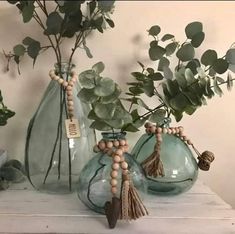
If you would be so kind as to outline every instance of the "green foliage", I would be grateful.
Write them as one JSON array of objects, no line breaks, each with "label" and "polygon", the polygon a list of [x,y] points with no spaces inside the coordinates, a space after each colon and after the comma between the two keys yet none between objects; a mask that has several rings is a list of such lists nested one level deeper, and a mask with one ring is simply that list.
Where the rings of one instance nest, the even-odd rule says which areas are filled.
[{"label": "green foliage", "polygon": [[51,1],[50,8],[48,1],[35,1],[7,1],[11,4],[16,6],[19,10],[22,16],[24,24],[32,20],[36,21],[44,34],[48,38],[49,45],[43,45],[38,41],[29,37],[27,37],[20,43],[13,48],[13,52],[6,55],[8,62],[7,67],[12,58],[18,65],[24,56],[27,55],[33,59],[33,65],[34,65],[39,54],[43,53],[46,49],[53,49],[56,56],[57,63],[61,63],[63,60],[61,50],[61,44],[67,41],[66,38],[74,38],[74,46],[71,51],[69,63],[71,63],[75,51],[79,48],[83,49],[89,58],[93,57],[91,52],[86,42],[86,38],[91,32],[97,30],[102,34],[107,27],[114,28],[114,23],[110,17],[114,10],[114,5],[115,1],[100,1],[96,0],[88,1]]},{"label": "green foliage", "polygon": [[8,188],[8,184],[9,182],[14,183],[22,182],[25,178],[23,165],[18,160],[12,159],[3,164],[3,165],[0,169],[0,190],[4,190]]},{"label": "green foliage", "polygon": [[7,120],[15,115],[15,114],[16,113],[11,110],[7,108],[3,102],[3,97],[0,89],[0,126],[3,126],[7,124]]},{"label": "green foliage", "polygon": [[[92,66],[92,69],[83,72],[79,74],[79,80],[82,88],[78,95],[82,101],[91,104],[92,108],[88,116],[89,119],[93,120],[90,127],[98,130],[105,131],[113,129],[122,129],[126,126],[132,122],[132,117],[130,113],[126,110],[122,103],[120,98],[121,90],[119,86],[112,79],[102,76],[101,74],[104,70],[105,66],[101,61]],[[131,128],[128,129],[131,131]]]},{"label": "green foliage", "polygon": [[[227,74],[227,79],[220,78],[220,74],[225,74],[228,70],[235,71],[235,50],[232,46],[223,56],[219,57],[217,51],[210,49],[206,50],[199,58],[195,57],[195,49],[201,45],[205,37],[202,23],[198,22],[191,22],[185,28],[186,40],[182,44],[176,40],[174,35],[167,33],[161,37],[161,28],[156,24],[148,30],[149,35],[155,38],[149,44],[149,58],[156,63],[153,68],[151,67],[146,68],[142,63],[138,62],[141,66],[142,72],[132,72],[132,76],[136,79],[136,82],[128,82],[129,90],[128,96],[132,96],[128,101],[135,100],[136,102],[136,97],[141,98],[141,95],[145,94],[150,97],[157,96],[160,103],[154,113],[148,106],[149,110],[146,114],[148,120],[161,124],[162,119],[172,114],[178,122],[182,119],[184,113],[191,115],[201,106],[207,104],[206,99],[210,99],[215,95],[222,96],[223,92],[220,86],[227,83],[227,89],[231,91],[233,84],[233,79],[230,73]],[[147,82],[149,92],[145,92],[144,87]],[[174,63],[176,57],[178,60],[177,64]],[[158,92],[159,86],[161,88]]]}]

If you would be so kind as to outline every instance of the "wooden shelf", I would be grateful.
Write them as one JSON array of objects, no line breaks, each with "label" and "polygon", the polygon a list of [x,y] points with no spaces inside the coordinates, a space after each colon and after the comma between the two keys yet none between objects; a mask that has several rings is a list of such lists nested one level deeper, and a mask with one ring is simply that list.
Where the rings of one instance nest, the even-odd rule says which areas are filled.
[{"label": "wooden shelf", "polygon": [[149,211],[150,215],[133,222],[129,223],[122,221],[118,221],[116,228],[112,230],[109,229],[105,217],[88,210],[79,200],[76,193],[65,195],[53,195],[41,193],[36,191],[27,183],[17,184],[5,191],[0,191],[0,233],[64,233],[103,234],[110,233],[115,234],[119,233],[138,234],[138,233],[145,234],[184,234],[188,233],[193,234],[235,234],[235,211],[217,195],[208,188],[202,182],[198,181],[194,187],[188,192],[184,194],[172,197],[162,197],[147,195],[144,198],[145,204]]}]

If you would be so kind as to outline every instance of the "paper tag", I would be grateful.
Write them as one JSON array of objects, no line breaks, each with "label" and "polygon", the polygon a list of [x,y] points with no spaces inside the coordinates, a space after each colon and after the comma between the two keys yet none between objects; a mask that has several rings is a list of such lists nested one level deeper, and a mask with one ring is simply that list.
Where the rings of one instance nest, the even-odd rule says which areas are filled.
[{"label": "paper tag", "polygon": [[78,138],[80,137],[80,133],[79,124],[77,119],[66,119],[65,122],[66,131],[68,139],[69,138]]}]

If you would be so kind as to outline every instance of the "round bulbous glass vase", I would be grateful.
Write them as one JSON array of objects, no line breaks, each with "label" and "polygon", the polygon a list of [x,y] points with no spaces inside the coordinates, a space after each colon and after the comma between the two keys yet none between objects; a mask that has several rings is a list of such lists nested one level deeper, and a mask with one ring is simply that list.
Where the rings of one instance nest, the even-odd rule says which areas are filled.
[{"label": "round bulbous glass vase", "polygon": [[[75,83],[72,90],[73,94],[74,113],[74,117],[78,120],[79,124],[80,138],[67,138],[65,124],[65,120],[68,119],[66,92],[65,88],[55,80],[51,80],[35,113],[30,122],[28,127],[25,151],[25,167],[28,178],[34,188],[42,192],[62,194],[69,193],[75,190],[79,175],[82,169],[92,156],[92,148],[95,143],[95,136],[94,131],[89,128],[90,123],[86,117],[90,109],[89,106],[81,102],[77,96],[80,89],[79,83]],[[71,69],[75,66],[69,66],[68,63],[61,63],[60,65],[56,64],[55,67],[55,73],[68,82],[71,78]]]},{"label": "round bulbous glass vase", "polygon": [[[160,158],[162,162],[164,170],[164,176],[153,177],[146,175],[147,180],[148,192],[159,195],[176,195],[184,192],[188,190],[192,187],[196,180],[198,175],[198,168],[197,163],[191,151],[187,145],[178,137],[173,135],[167,134],[162,134],[162,140],[160,154]],[[140,164],[146,159],[153,153],[156,142],[156,138],[154,134],[143,134],[137,142],[133,149],[131,153],[134,157]]]},{"label": "round bulbous glass vase", "polygon": [[[96,212],[103,214],[105,213],[104,206],[107,201],[111,201],[112,197],[110,181],[110,173],[112,168],[113,158],[105,153],[99,152],[98,151],[83,169],[79,178],[77,189],[78,197],[87,207]],[[141,198],[147,191],[146,180],[142,169],[135,160],[128,152],[124,154],[125,159],[128,164],[128,168],[130,175],[135,187],[140,192]],[[103,140],[125,139],[124,133],[102,133],[103,137]],[[119,169],[117,180],[118,180],[118,195],[121,191],[121,169]]]}]

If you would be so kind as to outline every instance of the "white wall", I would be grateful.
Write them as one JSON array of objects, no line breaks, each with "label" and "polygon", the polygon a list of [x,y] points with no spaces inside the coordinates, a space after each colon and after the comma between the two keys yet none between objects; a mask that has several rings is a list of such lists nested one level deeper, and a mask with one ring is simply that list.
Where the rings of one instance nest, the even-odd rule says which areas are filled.
[{"label": "white wall", "polygon": [[[83,50],[77,54],[74,61],[79,71],[86,69],[96,62],[101,60],[105,63],[107,68],[105,73],[120,83],[123,88],[126,81],[130,79],[130,73],[138,68],[136,60],[145,62],[147,58],[147,46],[148,38],[146,30],[155,24],[161,25],[162,31],[174,33],[179,40],[184,40],[184,28],[189,22],[198,21],[203,22],[206,39],[198,53],[210,48],[219,51],[221,56],[235,40],[234,20],[235,2],[231,1],[218,1],[212,2],[200,1],[196,2],[190,1],[117,1],[116,10],[113,17],[116,27],[103,34],[97,33],[87,42],[94,56],[91,60],[85,57]],[[180,124],[184,126],[186,131],[200,151],[207,149],[215,152],[216,158],[209,173],[200,172],[200,177],[215,191],[235,208],[235,184],[233,180],[233,174],[235,166],[235,142],[234,138],[235,126],[235,90],[231,92],[224,91],[224,96],[208,101],[208,106],[200,108],[192,117],[186,116]],[[39,57],[34,70],[32,66],[32,61],[26,58],[21,66],[22,74],[18,77],[15,67],[11,66],[11,72],[4,73],[4,61],[1,55],[0,60],[0,87],[9,107],[15,110],[17,114],[6,127],[0,128],[0,147],[8,150],[11,157],[23,159],[26,130],[29,119],[35,111],[39,101],[49,81],[48,72],[53,66],[55,60],[52,53],[48,52]],[[35,27],[36,23],[23,24],[21,18],[14,7],[1,0],[0,5],[0,49],[10,50],[12,46],[18,43],[27,35],[44,40],[40,30]],[[134,143],[141,133],[131,136],[131,143]],[[134,38],[139,39],[137,44],[132,43]]]}]

